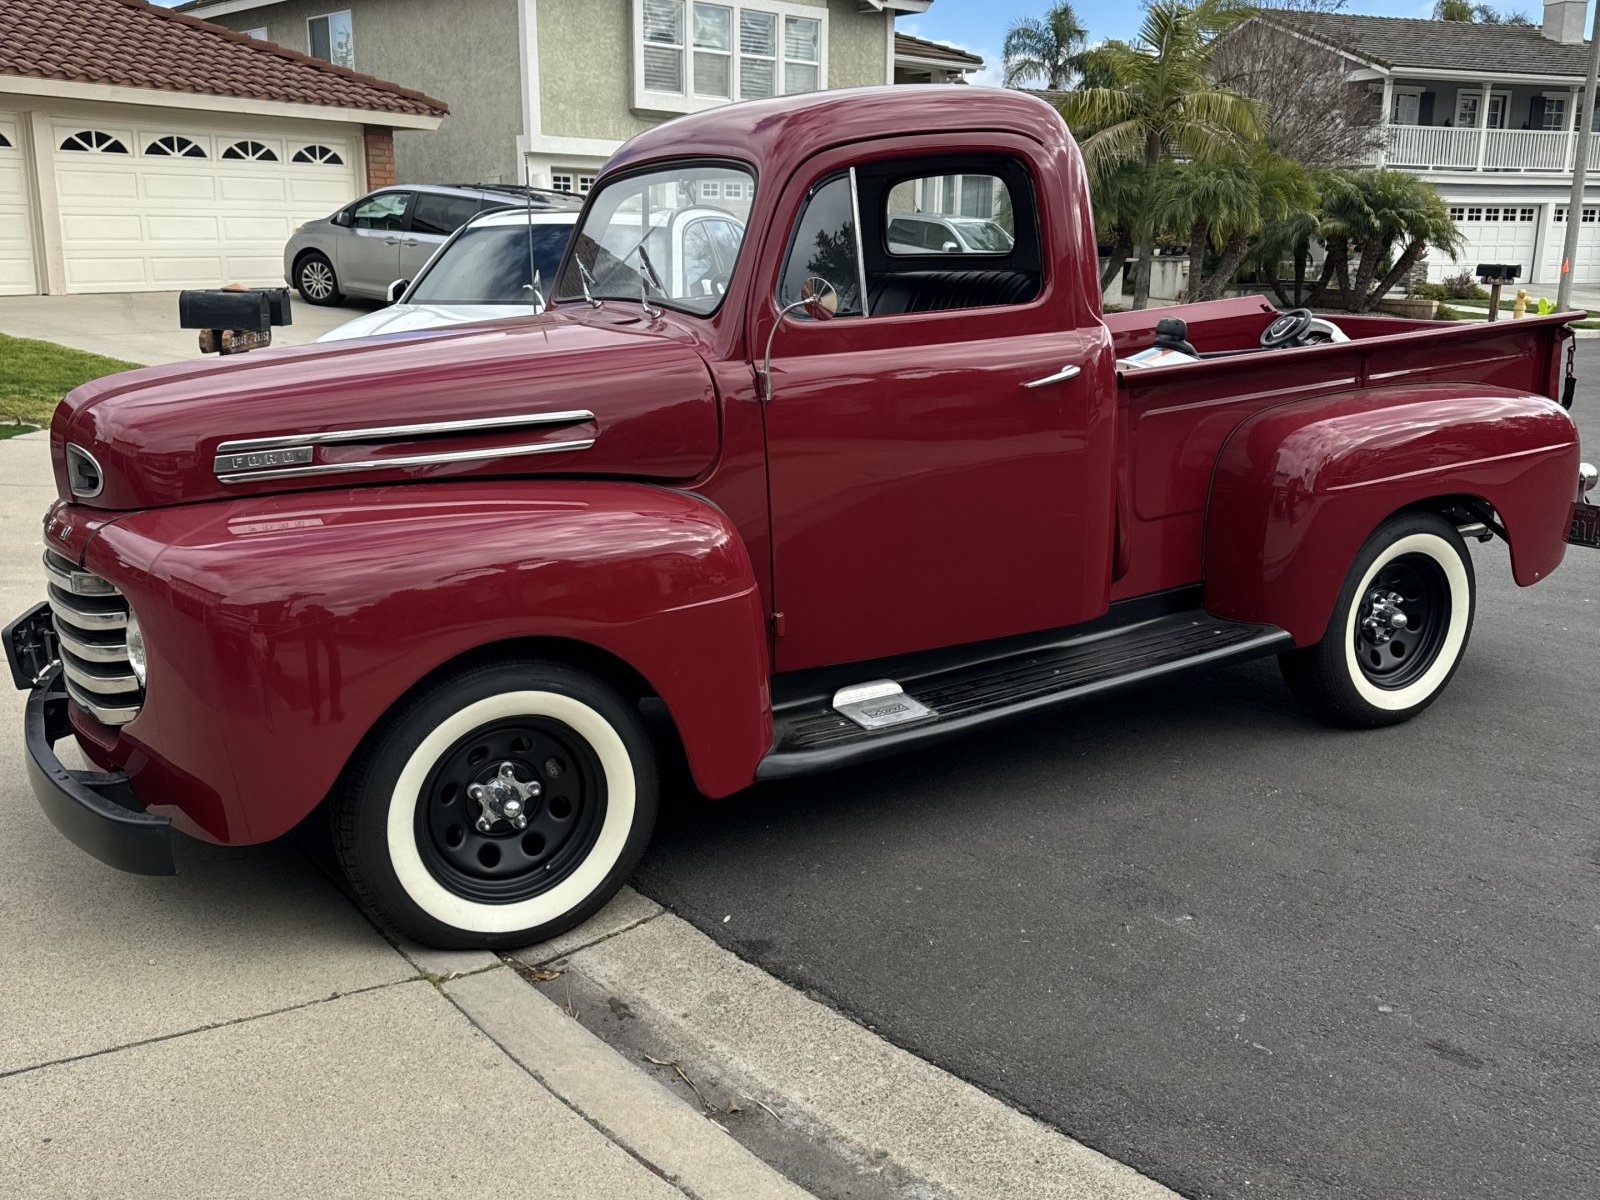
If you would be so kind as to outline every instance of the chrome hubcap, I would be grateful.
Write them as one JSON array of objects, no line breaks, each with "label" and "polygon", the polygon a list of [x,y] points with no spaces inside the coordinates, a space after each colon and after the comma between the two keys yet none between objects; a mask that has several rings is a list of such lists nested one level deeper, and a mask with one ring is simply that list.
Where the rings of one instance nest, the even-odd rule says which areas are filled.
[{"label": "chrome hubcap", "polygon": [[1361,622],[1361,630],[1364,637],[1373,644],[1380,645],[1388,643],[1397,632],[1408,629],[1409,619],[1401,608],[1404,598],[1397,592],[1374,589],[1369,595],[1366,615]]},{"label": "chrome hubcap", "polygon": [[467,789],[468,797],[479,805],[480,811],[475,823],[480,832],[488,833],[498,821],[504,820],[514,829],[523,829],[527,827],[530,802],[535,800],[542,794],[542,785],[536,780],[524,782],[517,777],[515,765],[510,760],[499,763],[495,777],[483,784],[474,784]]}]

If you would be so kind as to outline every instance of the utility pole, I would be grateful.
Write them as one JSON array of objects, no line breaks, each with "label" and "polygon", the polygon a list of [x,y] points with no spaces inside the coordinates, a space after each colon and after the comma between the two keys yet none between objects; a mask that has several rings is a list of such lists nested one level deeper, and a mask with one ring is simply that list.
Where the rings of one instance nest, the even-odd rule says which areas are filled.
[{"label": "utility pole", "polygon": [[1598,4],[1590,29],[1590,57],[1578,124],[1578,138],[1574,158],[1574,173],[1567,216],[1563,254],[1556,306],[1557,311],[1566,311],[1571,308],[1573,269],[1578,250],[1585,187],[1597,86],[1597,78],[1600,74],[1600,12]]}]

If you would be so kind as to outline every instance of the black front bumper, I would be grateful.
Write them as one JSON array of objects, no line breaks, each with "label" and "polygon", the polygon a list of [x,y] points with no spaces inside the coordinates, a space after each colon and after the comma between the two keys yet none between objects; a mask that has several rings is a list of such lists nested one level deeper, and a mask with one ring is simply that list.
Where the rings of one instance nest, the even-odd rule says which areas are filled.
[{"label": "black front bumper", "polygon": [[27,623],[34,625],[49,618],[40,614],[41,605],[6,629],[5,648],[15,681],[29,689],[24,721],[28,776],[35,796],[55,828],[76,846],[111,866],[134,874],[175,875],[170,821],[141,809],[125,774],[73,771],[62,764],[53,749],[55,742],[72,734],[60,664],[49,665],[36,678],[32,673],[37,659],[21,652],[28,639],[11,636]]}]

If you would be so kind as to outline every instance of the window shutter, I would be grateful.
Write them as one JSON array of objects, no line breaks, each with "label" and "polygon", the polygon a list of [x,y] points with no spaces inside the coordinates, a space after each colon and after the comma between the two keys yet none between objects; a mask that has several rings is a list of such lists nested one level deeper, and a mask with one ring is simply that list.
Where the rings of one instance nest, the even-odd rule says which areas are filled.
[{"label": "window shutter", "polygon": [[1534,96],[1531,101],[1528,123],[1525,127],[1531,130],[1543,130],[1546,102],[1543,96]]},{"label": "window shutter", "polygon": [[1433,117],[1435,97],[1435,93],[1424,91],[1421,95],[1419,105],[1419,115],[1418,120],[1420,125],[1429,125],[1433,123]]}]

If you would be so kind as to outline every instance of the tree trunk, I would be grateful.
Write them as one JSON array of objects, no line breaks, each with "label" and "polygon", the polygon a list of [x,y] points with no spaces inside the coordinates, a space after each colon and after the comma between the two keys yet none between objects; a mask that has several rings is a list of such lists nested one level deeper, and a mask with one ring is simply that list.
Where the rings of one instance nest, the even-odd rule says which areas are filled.
[{"label": "tree trunk", "polygon": [[1428,245],[1424,239],[1417,238],[1413,240],[1391,269],[1365,299],[1363,311],[1369,311],[1401,280],[1408,274],[1427,251]]},{"label": "tree trunk", "polygon": [[1285,309],[1299,307],[1298,298],[1291,300],[1284,287],[1283,283],[1277,276],[1276,270],[1272,268],[1266,268],[1267,281],[1279,306]]},{"label": "tree trunk", "polygon": [[1235,232],[1228,240],[1224,247],[1217,268],[1208,279],[1201,298],[1211,300],[1220,298],[1223,291],[1231,281],[1245,257],[1248,246],[1247,235],[1243,232]]},{"label": "tree trunk", "polygon": [[1202,297],[1206,288],[1205,265],[1205,257],[1209,227],[1209,217],[1201,216],[1193,222],[1190,230],[1188,248],[1188,299],[1192,301]]},{"label": "tree trunk", "polygon": [[1354,311],[1350,307],[1354,302],[1349,271],[1349,243],[1341,241],[1339,248],[1339,252],[1335,262],[1335,277],[1339,285],[1341,296],[1341,301],[1347,310]]},{"label": "tree trunk", "polygon": [[1315,307],[1320,303],[1329,284],[1338,272],[1344,250],[1342,241],[1328,245],[1321,275],[1309,294],[1305,297],[1304,306]]},{"label": "tree trunk", "polygon": [[1294,306],[1299,307],[1304,304],[1306,276],[1309,256],[1309,244],[1297,245],[1294,252]]},{"label": "tree trunk", "polygon": [[1100,278],[1100,287],[1102,294],[1120,274],[1132,250],[1131,237],[1125,226],[1120,225],[1116,228],[1112,250]]},{"label": "tree trunk", "polygon": [[1150,239],[1136,249],[1138,259],[1135,271],[1135,287],[1132,308],[1138,311],[1148,306],[1155,249],[1151,238]]},{"label": "tree trunk", "polygon": [[1378,238],[1369,238],[1362,243],[1360,254],[1360,262],[1352,290],[1346,291],[1346,308],[1353,312],[1366,312],[1366,296],[1373,284],[1382,255],[1383,245]]}]

